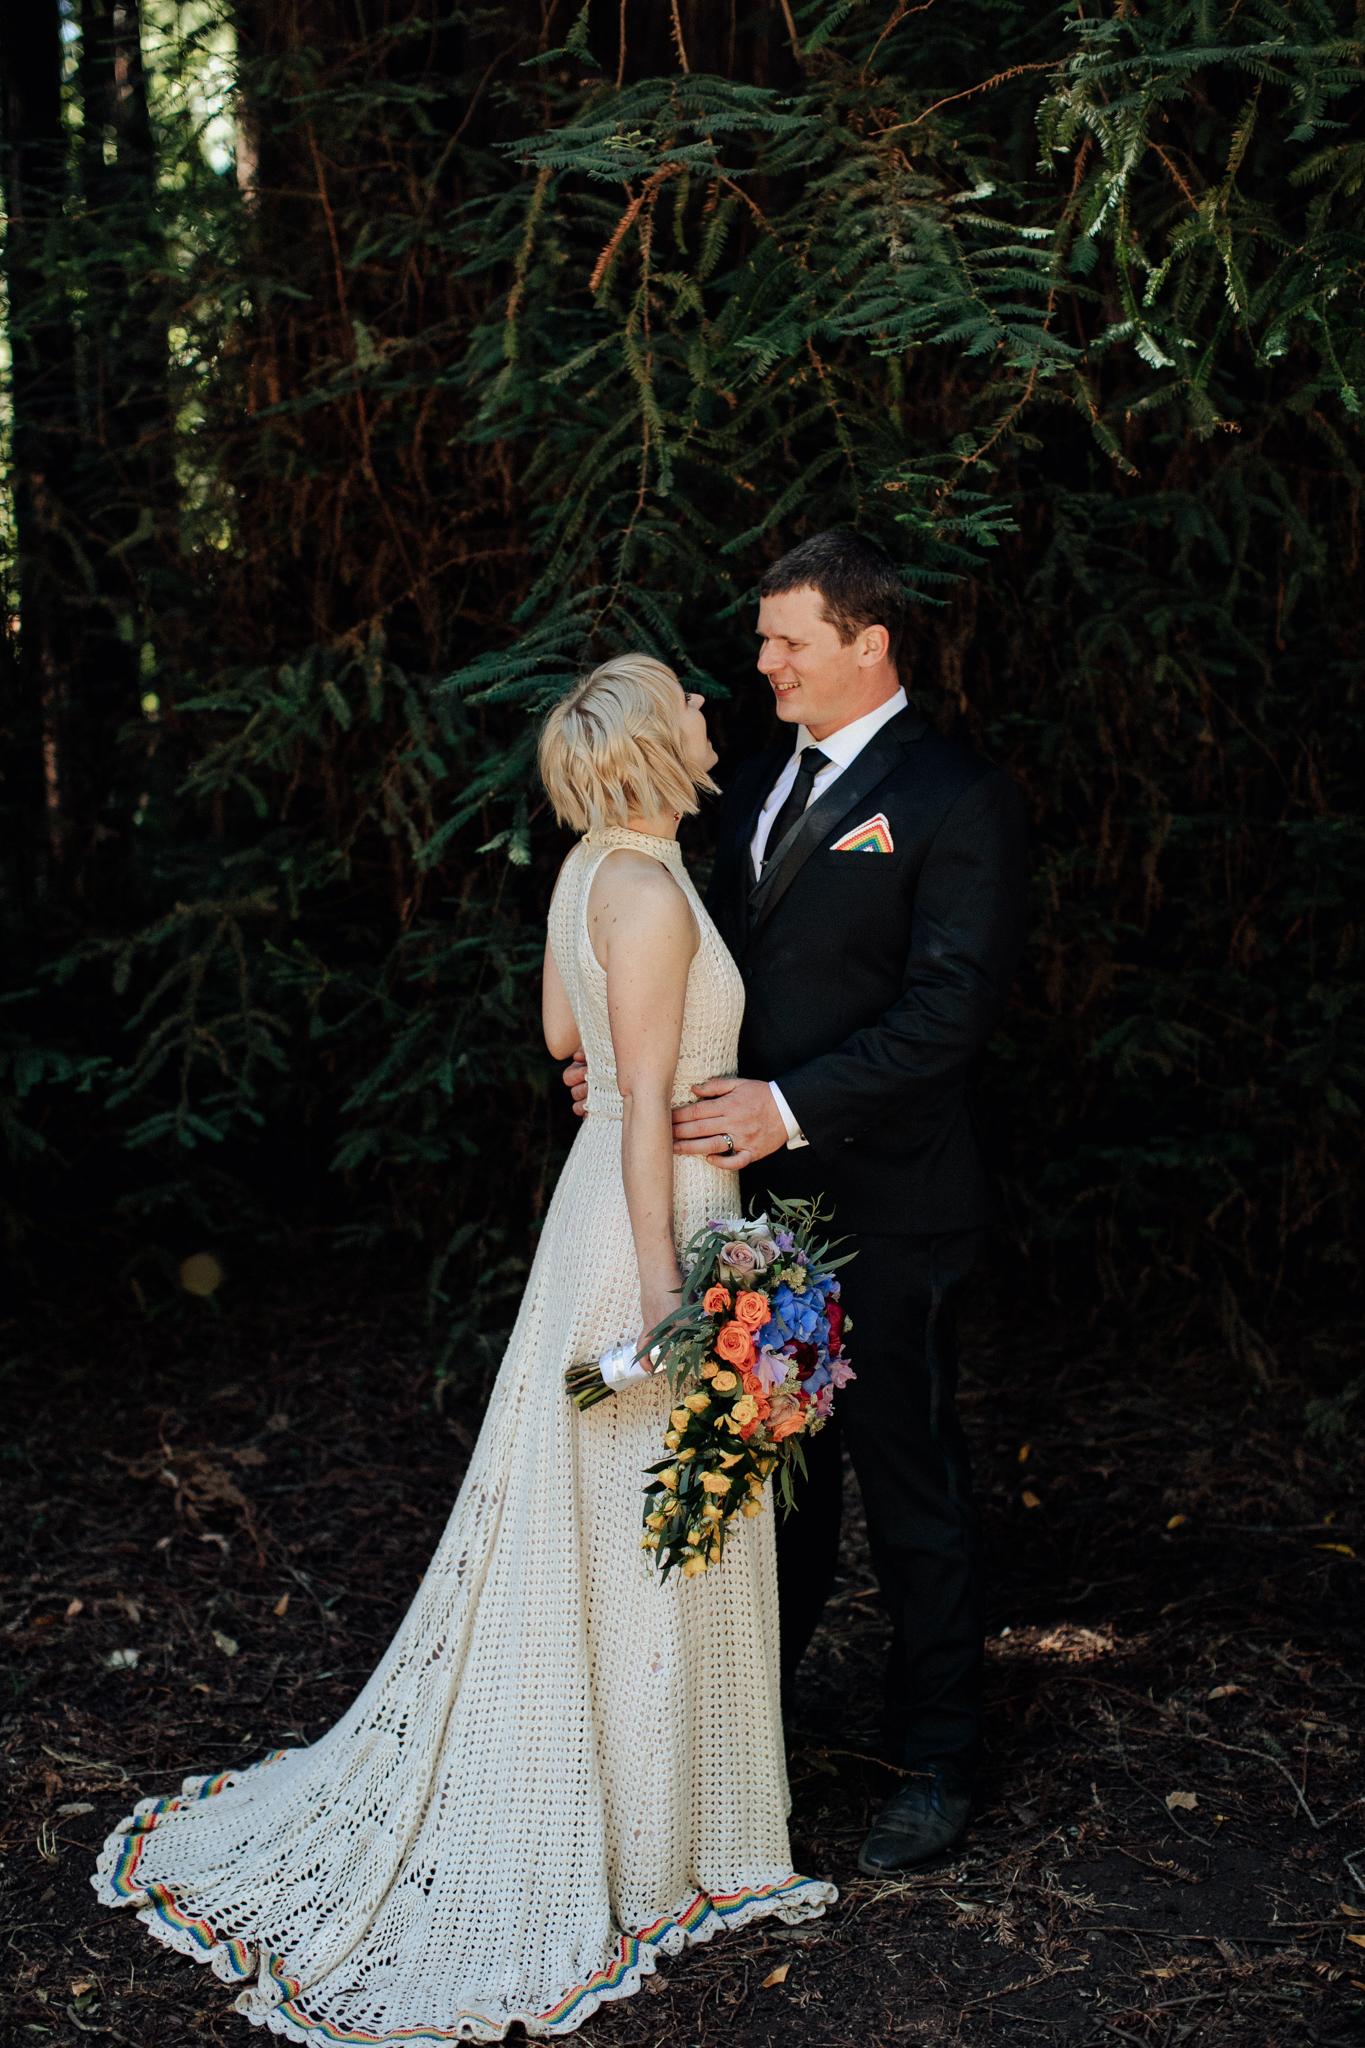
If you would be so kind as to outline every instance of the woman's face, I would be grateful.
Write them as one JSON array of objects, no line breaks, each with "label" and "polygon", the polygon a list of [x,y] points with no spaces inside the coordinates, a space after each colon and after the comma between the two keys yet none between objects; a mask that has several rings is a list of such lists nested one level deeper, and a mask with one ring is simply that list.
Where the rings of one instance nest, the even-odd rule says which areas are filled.
[{"label": "woman's face", "polygon": [[684,753],[689,766],[697,776],[707,773],[717,764],[718,756],[709,739],[704,709],[704,699],[700,693],[683,692],[684,708],[680,722]]}]

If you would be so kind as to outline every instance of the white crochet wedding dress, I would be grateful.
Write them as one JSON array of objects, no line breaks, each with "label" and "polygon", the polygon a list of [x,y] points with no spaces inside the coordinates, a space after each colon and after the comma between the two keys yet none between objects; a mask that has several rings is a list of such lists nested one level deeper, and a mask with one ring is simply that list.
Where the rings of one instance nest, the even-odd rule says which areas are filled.
[{"label": "white crochet wedding dress", "polygon": [[[785,1816],[789,1807],[779,1711],[773,1509],[739,1527],[720,1567],[699,1580],[661,1583],[639,1546],[644,1468],[660,1456],[669,1398],[664,1380],[637,1385],[580,1416],[565,1395],[564,1368],[638,1335],[641,1303],[620,1168],[621,1121],[603,975],[587,939],[586,904],[593,873],[612,849],[629,846],[663,861],[688,896],[702,935],[689,980],[675,1103],[693,1080],[734,1070],[743,985],[670,842],[614,828],[584,838],[565,862],[550,916],[551,944],[589,1057],[589,1107],[550,1206],[536,1260],[469,1470],[437,1552],[388,1652],[349,1712],[313,1746],[279,1752],[249,1769],[186,1781],[182,1796],[142,1803],[107,1841],[93,1883],[104,1904],[135,1904],[155,1937],[242,1986],[236,2010],[296,2042],[417,2044],[501,2038],[515,2020],[534,2036],[573,2031],[606,2000],[632,1994],[660,1957],[764,1914],[792,1922],[823,1912],[835,1889],[792,1874]],[[738,1206],[737,1177],[686,1157],[675,1168],[676,1239]]]}]

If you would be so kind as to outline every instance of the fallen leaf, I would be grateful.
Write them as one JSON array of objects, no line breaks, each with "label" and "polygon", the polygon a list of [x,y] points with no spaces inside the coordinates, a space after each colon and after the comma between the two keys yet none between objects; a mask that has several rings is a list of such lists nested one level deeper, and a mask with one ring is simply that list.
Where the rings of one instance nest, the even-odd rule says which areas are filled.
[{"label": "fallen leaf", "polygon": [[73,1980],[70,1988],[73,1996],[80,1996],[94,1988],[92,1980]]},{"label": "fallen leaf", "polygon": [[1339,1911],[1344,1915],[1354,1918],[1365,1918],[1365,1910],[1347,1902],[1340,1902]]},{"label": "fallen leaf", "polygon": [[1214,1945],[1225,1963],[1234,1964],[1240,1961],[1240,1956],[1231,1943],[1220,1937],[1215,1937]]},{"label": "fallen leaf", "polygon": [[1030,1454],[1031,1446],[1029,1443],[1025,1443],[1021,1447],[1018,1453],[1018,1463],[1022,1465],[1027,1462]]},{"label": "fallen leaf", "polygon": [[1165,1525],[1168,1531],[1173,1530],[1186,1524],[1189,1518],[1181,1512],[1172,1516]]},{"label": "fallen leaf", "polygon": [[234,1450],[230,1454],[237,1464],[244,1467],[256,1467],[265,1465],[268,1461],[265,1453],[255,1447],[247,1447]]},{"label": "fallen leaf", "polygon": [[782,1984],[786,1981],[791,1965],[788,1961],[773,1969],[762,1982],[761,1988],[768,1988]]},{"label": "fallen leaf", "polygon": [[78,1816],[90,1813],[95,1810],[93,1805],[89,1802],[71,1802],[58,1807],[57,1811],[58,1817],[63,1818]]},{"label": "fallen leaf", "polygon": [[211,1689],[206,1683],[197,1683],[190,1686],[190,1690],[198,1693],[210,1694]]},{"label": "fallen leaf", "polygon": [[1021,1495],[1022,1504],[1028,1509],[1035,1509],[1042,1506],[1038,1496],[1026,1489]]},{"label": "fallen leaf", "polygon": [[1216,1686],[1205,1696],[1210,1700],[1222,1699],[1241,1693],[1244,1689],[1235,1683]]},{"label": "fallen leaf", "polygon": [[1365,1948],[1365,1935],[1353,1933],[1348,1933],[1345,1937],[1346,1941],[1358,1947]]},{"label": "fallen leaf", "polygon": [[286,1615],[291,1595],[286,1591],[274,1606],[272,1612],[278,1618],[282,1618]]},{"label": "fallen leaf", "polygon": [[115,1602],[135,1627],[140,1626],[141,1616],[141,1611],[137,1603],[124,1594],[120,1593],[115,1596]]},{"label": "fallen leaf", "polygon": [[64,1618],[69,1621],[73,1619],[83,1611],[84,1603],[79,1597],[73,1597],[67,1607]]},{"label": "fallen leaf", "polygon": [[238,1653],[239,1645],[235,1639],[216,1629],[212,1632],[214,1642],[224,1656],[229,1658],[233,1657]]},{"label": "fallen leaf", "polygon": [[1336,1553],[1347,1557],[1354,1558],[1356,1554],[1355,1550],[1349,1545],[1338,1543],[1323,1543],[1313,1546],[1316,1550]]},{"label": "fallen leaf", "polygon": [[1166,1795],[1165,1803],[1169,1811],[1181,1810],[1186,1811],[1196,1810],[1198,1802],[1195,1794],[1185,1791],[1172,1791]]}]

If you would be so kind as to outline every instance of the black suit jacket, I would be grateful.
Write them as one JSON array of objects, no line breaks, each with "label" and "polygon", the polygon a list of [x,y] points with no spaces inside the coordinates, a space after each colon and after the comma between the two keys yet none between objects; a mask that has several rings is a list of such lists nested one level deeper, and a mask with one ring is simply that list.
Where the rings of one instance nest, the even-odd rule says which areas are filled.
[{"label": "black suit jacket", "polygon": [[[787,835],[756,886],[749,849],[759,812],[795,742],[794,730],[739,768],[722,802],[708,906],[744,976],[747,1000],[739,1053],[740,1074],[777,1083],[810,1143],[764,1160],[746,1176],[781,1195],[826,1193],[836,1207],[836,1228],[865,1232],[934,1232],[973,1229],[996,1220],[998,1204],[969,1108],[968,1084],[1002,1010],[1024,941],[1027,879],[1026,821],[1021,794],[1009,775],[934,730],[909,707],[890,720]],[[893,853],[835,853],[836,841],[879,811],[891,826]]]}]

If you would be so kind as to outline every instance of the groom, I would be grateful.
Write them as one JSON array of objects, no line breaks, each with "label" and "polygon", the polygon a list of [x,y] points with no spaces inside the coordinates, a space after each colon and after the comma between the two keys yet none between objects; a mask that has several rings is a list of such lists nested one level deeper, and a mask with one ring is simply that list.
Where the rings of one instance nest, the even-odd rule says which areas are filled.
[{"label": "groom", "polygon": [[969,1086],[1004,1002],[1024,940],[1027,873],[1024,805],[1014,782],[984,759],[940,735],[908,704],[898,665],[907,605],[895,564],[868,538],[837,530],[802,543],[770,568],[760,583],[758,667],[773,691],[780,737],[727,779],[708,906],[745,979],[738,1078],[699,1083],[695,1103],[674,1112],[675,1151],[712,1153],[741,1170],[744,1199],[823,1195],[857,1259],[842,1274],[856,1377],[838,1396],[834,1421],[804,1446],[810,1474],[796,1512],[777,1525],[783,1690],[787,1697],[835,1577],[842,1501],[842,1447],[847,1444],[863,1495],[873,1562],[893,1623],[883,1722],[890,1755],[911,1774],[876,1820],[858,1860],[867,1875],[907,1868],[952,1846],[964,1830],[981,1741],[982,1629],[977,1527],[965,1441],[955,1410],[954,1299],[998,1210],[969,1107]]},{"label": "groom", "polygon": [[840,530],[804,542],[770,568],[760,584],[758,667],[772,689],[781,735],[727,779],[708,906],[746,980],[738,1080],[710,1080],[674,1118],[677,1150],[723,1152],[731,1140],[747,1198],[823,1194],[857,1258],[843,1273],[856,1378],[837,1398],[835,1421],[805,1446],[811,1476],[797,1512],[778,1523],[782,1666],[788,1690],[835,1578],[842,1496],[841,1441],[848,1446],[863,1495],[872,1556],[894,1629],[886,1686],[885,1729],[895,1760],[915,1773],[876,1821],[859,1861],[868,1874],[905,1867],[946,1848],[962,1833],[980,1743],[982,1636],[977,1537],[966,1448],[954,1406],[954,1299],[998,1210],[968,1106],[969,1081],[1001,1012],[1025,936],[1026,846],[1023,800],[1007,775],[937,732],[908,704],[898,665],[907,604],[895,565],[866,537]]}]

